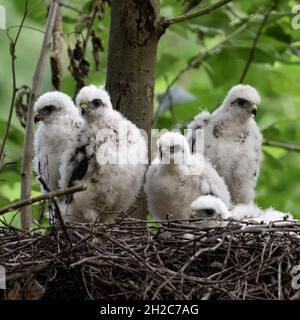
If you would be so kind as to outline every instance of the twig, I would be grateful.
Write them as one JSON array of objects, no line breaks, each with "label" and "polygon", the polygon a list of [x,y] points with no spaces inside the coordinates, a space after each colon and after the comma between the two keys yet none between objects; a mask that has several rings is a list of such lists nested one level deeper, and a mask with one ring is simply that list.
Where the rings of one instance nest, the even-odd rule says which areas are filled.
[{"label": "twig", "polygon": [[[53,197],[50,199],[53,203],[55,208],[54,212],[55,214],[55,218],[59,221],[65,232],[67,235],[67,233],[64,221],[62,217],[62,215],[59,207],[55,198],[56,197]],[[38,179],[42,186],[45,191],[47,191],[47,193],[50,193],[51,191],[45,180],[40,176],[39,175]],[[65,237],[69,239],[69,236],[68,235]]]},{"label": "twig", "polygon": [[16,202],[9,205],[0,209],[0,215],[2,215],[9,212],[14,211],[23,207],[32,205],[34,203],[39,202],[45,200],[52,200],[56,197],[60,197],[62,196],[79,192],[86,190],[86,186],[82,185],[81,186],[77,186],[61,190],[52,191],[41,195],[32,197],[27,199]]},{"label": "twig", "polygon": [[[84,39],[83,44],[83,50],[82,54],[83,58],[86,56],[86,52],[88,44],[91,34],[94,21],[97,15],[97,5],[95,2],[93,9],[93,11],[88,24],[87,29],[87,33]],[[77,82],[73,97],[75,100],[76,95],[80,89],[80,84],[81,83]]]},{"label": "twig", "polygon": [[289,143],[277,141],[271,140],[264,140],[263,143],[265,146],[269,146],[279,148],[285,149],[289,151],[296,152],[300,152],[300,145],[296,144]]},{"label": "twig", "polygon": [[201,254],[205,252],[214,251],[218,248],[223,244],[224,240],[219,240],[217,244],[215,246],[206,248],[202,248],[199,250],[187,260],[185,264],[175,273],[158,287],[153,297],[153,299],[156,299],[158,294],[160,290],[174,278],[178,275],[181,274],[185,273],[184,272],[193,261],[198,258]]},{"label": "twig", "polygon": [[173,24],[183,22],[191,19],[196,18],[209,13],[219,8],[232,1],[233,0],[220,0],[210,6],[197,10],[193,9],[188,12],[185,14],[172,18],[163,18],[163,21],[166,26],[167,27]]},{"label": "twig", "polygon": [[278,300],[283,300],[282,287],[282,258],[280,258],[278,262]]},{"label": "twig", "polygon": [[[56,219],[58,220],[68,242],[70,249],[73,249],[73,245],[67,229],[58,204],[55,197],[52,197],[51,200],[53,203],[54,207],[54,211]],[[38,179],[42,185],[45,191],[46,190],[48,193],[51,192],[51,191],[45,180],[40,176],[39,175]],[[73,252],[72,251],[74,259],[77,260],[77,257],[75,253]]]},{"label": "twig", "polygon": [[[22,28],[25,29],[31,30],[41,33],[45,33],[44,30],[39,29],[31,26],[23,25]],[[9,31],[16,28],[20,28],[20,25],[13,25],[7,28],[7,33],[9,33]],[[9,37],[10,39],[10,36]]]},{"label": "twig", "polygon": [[20,24],[18,28],[17,34],[14,40],[11,39],[7,30],[7,35],[11,42],[10,43],[11,69],[12,67],[12,83],[13,89],[12,94],[9,114],[5,131],[2,143],[0,147],[0,164],[3,162],[4,150],[8,136],[11,125],[12,118],[14,107],[17,90],[16,79],[16,73],[15,62],[17,57],[16,56],[16,46],[28,12],[28,0],[26,0],[24,9],[24,13]]},{"label": "twig", "polygon": [[255,56],[256,48],[258,41],[261,35],[263,29],[272,11],[274,10],[278,3],[278,0],[275,0],[271,7],[267,10],[262,21],[254,39],[249,55],[248,59],[244,68],[242,74],[240,78],[240,83],[242,83],[244,82],[249,69],[252,62]]},{"label": "twig", "polygon": [[[54,27],[59,6],[58,1],[52,0],[48,17],[46,29],[38,63],[35,71],[33,79],[32,90],[29,101],[27,115],[26,128],[24,142],[23,159],[22,163],[21,184],[21,200],[29,199],[31,192],[32,164],[33,152],[33,120],[34,116],[33,109],[34,102],[39,92],[43,72],[45,67],[46,57],[50,47],[51,38]],[[21,216],[21,225],[23,229],[30,229],[31,225],[32,216],[31,211],[31,207],[27,206],[28,207],[22,207]]]}]

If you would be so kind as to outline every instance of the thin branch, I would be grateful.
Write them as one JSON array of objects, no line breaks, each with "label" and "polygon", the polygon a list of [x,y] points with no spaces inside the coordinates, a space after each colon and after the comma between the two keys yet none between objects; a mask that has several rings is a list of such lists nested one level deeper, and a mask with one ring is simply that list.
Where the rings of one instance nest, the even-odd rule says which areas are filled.
[{"label": "thin branch", "polygon": [[9,212],[14,211],[18,209],[23,208],[27,206],[30,206],[35,203],[38,202],[46,200],[52,200],[57,197],[66,196],[64,195],[72,194],[86,190],[87,187],[83,185],[79,185],[81,186],[70,187],[72,188],[62,189],[58,190],[49,192],[41,195],[32,197],[27,199],[18,201],[0,209],[0,215],[2,215]]},{"label": "thin branch", "polygon": [[271,13],[276,7],[278,3],[278,0],[275,0],[271,7],[268,9],[264,15],[263,19],[259,28],[254,39],[249,55],[248,59],[244,68],[240,79],[240,83],[243,83],[249,70],[251,64],[255,56],[256,48],[257,44],[262,32],[264,27],[266,24]]},{"label": "thin branch", "polygon": [[[35,71],[33,79],[32,90],[29,101],[27,114],[26,129],[25,134],[23,155],[21,179],[21,200],[29,199],[31,192],[32,165],[33,151],[33,120],[34,116],[33,109],[34,102],[39,93],[40,86],[43,72],[45,67],[46,60],[46,56],[49,50],[50,46],[51,38],[54,27],[59,6],[59,2],[52,0],[51,3],[47,23],[46,29],[38,63]],[[31,225],[31,207],[23,207],[21,214],[21,222],[22,228],[26,229],[30,229]]]},{"label": "thin branch", "polygon": [[75,7],[68,4],[61,3],[60,6],[74,11],[78,13],[79,14],[83,13],[82,12],[81,10]]},{"label": "thin branch", "polygon": [[285,149],[289,151],[296,152],[300,152],[300,145],[289,143],[276,141],[270,140],[264,140],[263,144],[266,146],[269,146],[278,148]]},{"label": "thin branch", "polygon": [[14,107],[17,89],[16,80],[16,70],[15,66],[16,56],[16,46],[22,29],[27,15],[28,13],[28,0],[26,0],[24,9],[24,13],[19,27],[17,33],[17,34],[14,40],[12,40],[7,30],[7,35],[11,42],[10,43],[11,69],[12,67],[12,82],[13,90],[11,100],[10,109],[6,127],[2,143],[0,147],[0,164],[4,162],[3,161],[4,151],[7,140],[11,125],[12,118]]},{"label": "thin branch", "polygon": [[231,5],[232,4],[227,4],[226,7],[230,12],[233,16],[235,18],[239,21],[242,21],[243,18],[239,14]]},{"label": "thin branch", "polygon": [[97,14],[97,5],[95,4],[93,12],[87,27],[87,33],[84,41],[83,48],[83,55],[85,55],[89,39],[90,38],[93,25],[95,19]]},{"label": "thin branch", "polygon": [[[166,90],[161,99],[164,99],[169,93],[172,86],[187,72],[192,69],[195,69],[199,67],[203,62],[205,60],[211,56],[219,51],[221,47],[227,43],[231,40],[236,36],[243,32],[249,25],[251,21],[254,16],[252,16],[248,18],[248,19],[242,26],[234,31],[214,46],[206,51],[198,53],[192,57],[188,60],[187,66],[180,70],[176,76],[169,83]],[[155,113],[153,122],[156,124],[160,112],[160,108],[158,108]]]},{"label": "thin branch", "polygon": [[[45,33],[44,30],[43,30],[30,26],[23,25],[22,28],[25,29],[36,31],[41,33]],[[9,31],[16,28],[20,28],[20,25],[13,25],[8,28],[7,29],[7,33],[9,33]]]},{"label": "thin branch", "polygon": [[61,80],[63,72],[62,62],[63,40],[62,33],[63,35],[63,22],[61,6],[62,5],[64,0],[57,0],[60,6],[58,10],[54,27],[53,34],[53,38],[50,58],[52,81],[53,86],[56,90],[60,90],[61,86]]},{"label": "thin branch", "polygon": [[182,22],[199,17],[203,15],[208,14],[213,11],[219,8],[232,1],[233,0],[220,0],[210,6],[196,10],[194,9],[185,14],[182,15],[177,17],[171,18],[163,18],[164,20],[164,24],[167,26],[169,26],[173,24]]},{"label": "thin branch", "polygon": [[[82,56],[84,57],[86,56],[86,52],[91,34],[93,26],[93,24],[97,15],[97,5],[95,2],[93,9],[92,14],[90,17],[90,19],[87,26],[87,32],[85,37],[83,41],[83,49]],[[80,89],[80,84],[81,83],[77,82],[73,97],[75,100],[76,95],[79,91],[81,88]]]}]

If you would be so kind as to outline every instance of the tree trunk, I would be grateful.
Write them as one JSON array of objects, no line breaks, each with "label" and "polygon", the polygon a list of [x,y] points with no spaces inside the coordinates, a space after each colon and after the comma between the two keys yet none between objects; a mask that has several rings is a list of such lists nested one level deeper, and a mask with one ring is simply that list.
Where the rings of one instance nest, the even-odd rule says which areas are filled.
[{"label": "tree trunk", "polygon": [[[150,136],[153,112],[153,103],[155,76],[155,70],[158,40],[160,35],[158,31],[159,21],[159,0],[112,0],[111,5],[111,19],[110,34],[107,77],[106,86],[112,98],[113,105],[130,120],[135,123],[138,127],[146,131],[149,138]],[[135,213],[135,217],[144,219],[146,215],[146,210],[145,197],[142,193],[138,205],[138,209]]]}]

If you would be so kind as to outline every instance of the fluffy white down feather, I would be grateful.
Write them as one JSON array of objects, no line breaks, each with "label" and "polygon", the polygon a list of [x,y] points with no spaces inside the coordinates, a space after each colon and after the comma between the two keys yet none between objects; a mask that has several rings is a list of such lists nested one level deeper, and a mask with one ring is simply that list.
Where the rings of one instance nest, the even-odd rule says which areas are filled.
[{"label": "fluffy white down feather", "polygon": [[[77,141],[63,154],[64,161],[60,169],[62,178],[59,184],[63,187],[72,185],[83,184],[87,185],[87,191],[75,194],[69,202],[63,209],[68,219],[78,221],[93,222],[96,218],[100,221],[106,221],[116,216],[119,212],[128,210],[134,203],[141,189],[146,168],[147,153],[145,140],[136,126],[117,111],[113,109],[108,93],[101,87],[90,85],[81,89],[76,99],[77,105],[88,104],[98,98],[103,105],[95,109],[87,109],[84,115],[85,122]],[[126,150],[130,164],[121,162],[125,160]],[[120,160],[116,158],[118,145],[120,149]],[[117,164],[111,164],[114,159]]]},{"label": "fluffy white down feather", "polygon": [[246,205],[244,204],[239,204],[233,208],[231,212],[232,214],[232,219],[236,220],[249,221],[255,221],[253,222],[268,224],[272,222],[286,220],[293,220],[293,216],[289,213],[281,212],[276,210],[272,208],[265,209],[265,210],[258,207],[257,205],[253,204]]},{"label": "fluffy white down feather", "polygon": [[214,228],[224,226],[229,222],[222,220],[231,218],[231,214],[224,202],[220,199],[214,196],[208,195],[206,196],[201,196],[192,202],[191,206],[192,212],[195,217],[198,217],[204,219],[200,222],[197,222],[197,224],[204,227]]},{"label": "fluffy white down feather", "polygon": [[42,113],[42,109],[46,106],[54,106],[55,110],[50,114],[46,116],[43,116],[35,133],[34,142],[35,157],[34,160],[34,170],[38,175],[42,176],[51,190],[55,190],[59,188],[59,180],[60,178],[59,169],[62,159],[62,154],[69,142],[76,138],[82,124],[83,120],[78,109],[77,109],[69,96],[61,92],[55,91],[45,93],[38,98],[34,106],[34,110],[38,115]]},{"label": "fluffy white down feather", "polygon": [[[211,194],[222,199],[228,207],[230,204],[230,196],[227,188],[223,180],[209,163],[202,158],[191,155],[188,143],[184,137],[178,133],[170,132],[161,136],[157,143],[159,151],[159,155],[150,165],[146,175],[146,181],[144,187],[147,197],[149,210],[156,219],[163,220],[169,217],[173,219],[187,219],[192,215],[191,203],[200,196]],[[184,155],[182,163],[175,163],[174,158],[180,158],[184,150]],[[163,160],[171,157],[171,161],[167,163]],[[176,151],[172,156],[171,147]]]},{"label": "fluffy white down feather", "polygon": [[204,211],[204,217],[205,215],[205,210],[212,210],[214,214],[211,214],[211,217],[215,217],[215,218],[219,217],[223,219],[227,219],[231,217],[231,214],[224,202],[220,199],[216,197],[211,195],[206,195],[208,196],[201,196],[194,201],[193,201],[191,205],[191,209],[194,211],[195,215],[201,217],[202,215],[202,211]]},{"label": "fluffy white down feather", "polygon": [[230,192],[232,201],[235,204],[243,203],[246,204],[250,203],[254,200],[256,183],[259,172],[262,139],[261,134],[252,114],[260,102],[260,96],[252,86],[240,84],[232,88],[229,92],[221,106],[211,114],[205,111],[196,116],[194,120],[189,124],[188,128],[191,129],[187,135],[190,145],[195,145],[194,137],[196,129],[204,129],[204,156],[209,159],[219,173],[224,179]]},{"label": "fluffy white down feather", "polygon": [[[206,211],[211,210],[210,217],[217,217],[219,216],[223,219],[230,219],[238,221],[252,222],[268,224],[275,221],[292,220],[294,219],[290,213],[281,212],[274,209],[273,208],[263,209],[254,204],[241,204],[234,206],[230,212],[224,202],[220,199],[212,196],[201,196],[192,203],[191,207],[195,216],[204,218],[207,217]],[[208,220],[206,224],[210,224]]]}]

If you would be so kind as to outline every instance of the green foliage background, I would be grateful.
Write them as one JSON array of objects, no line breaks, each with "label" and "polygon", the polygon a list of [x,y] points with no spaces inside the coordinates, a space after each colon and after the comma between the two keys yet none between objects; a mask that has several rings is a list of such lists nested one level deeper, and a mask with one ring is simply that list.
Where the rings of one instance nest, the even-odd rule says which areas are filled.
[{"label": "green foliage background", "polygon": [[[211,111],[220,104],[231,86],[238,83],[247,60],[256,34],[265,13],[272,4],[272,0],[257,0],[253,1],[235,0],[231,4],[205,16],[170,27],[159,43],[158,58],[156,77],[156,95],[165,92],[168,85],[179,72],[186,67],[190,58],[198,54],[202,54],[226,38],[243,24],[249,15],[256,15],[244,31],[219,48],[196,69],[190,69],[178,80],[177,84],[195,97],[193,101],[185,103],[177,103],[173,101],[173,113],[167,107],[158,119],[158,128],[184,127],[197,113],[205,108]],[[245,82],[255,86],[261,94],[262,100],[258,113],[257,120],[266,139],[300,144],[300,58],[300,30],[293,30],[291,24],[293,16],[292,8],[298,2],[281,0],[276,11],[270,17],[259,39],[256,52]],[[292,152],[282,149],[265,146],[257,192],[256,202],[264,208],[272,206],[280,210],[289,211],[300,219],[300,153]],[[30,85],[40,49],[46,19],[47,1],[30,0],[30,5],[37,4],[26,19],[25,26],[36,29],[23,28],[17,47],[17,86],[25,84]],[[6,160],[14,163],[6,166],[0,177],[0,207],[19,199],[20,187],[20,166],[24,131],[15,115],[6,150]],[[0,30],[0,138],[2,139],[7,118],[12,90],[9,43],[5,30]],[[90,47],[88,53],[91,69],[88,82],[101,84],[105,82],[110,14],[107,5],[104,21],[98,22],[98,34],[104,43],[105,51],[101,53],[100,72],[95,72]],[[8,27],[20,24],[25,1],[17,0],[0,0],[0,4],[6,8]],[[180,15],[184,7],[193,1],[161,0],[161,14],[168,17]],[[73,33],[75,24],[80,29],[77,12],[64,7],[64,34]],[[73,96],[75,84],[67,68],[68,62],[65,44],[64,51],[64,72],[62,90]],[[42,85],[41,93],[52,89],[50,67],[48,62]],[[65,0],[65,3],[84,11],[90,1]],[[33,182],[33,195],[40,191],[38,184]],[[13,212],[5,216],[8,221],[13,217]],[[72,42],[72,36],[65,36],[66,41]],[[12,27],[9,32],[14,35],[17,29]],[[204,7],[213,1],[203,0]],[[39,209],[36,205],[35,214],[37,218]],[[13,223],[19,224],[18,215]],[[158,98],[155,102],[155,108],[159,106]]]}]

